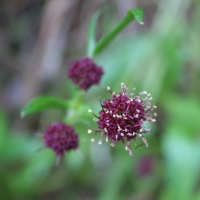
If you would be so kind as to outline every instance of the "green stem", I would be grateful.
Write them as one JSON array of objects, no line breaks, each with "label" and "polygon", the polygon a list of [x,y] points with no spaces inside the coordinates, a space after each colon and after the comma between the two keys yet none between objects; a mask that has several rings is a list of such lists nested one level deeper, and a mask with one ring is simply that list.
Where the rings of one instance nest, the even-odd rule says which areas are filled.
[{"label": "green stem", "polygon": [[79,118],[76,116],[79,116],[79,110],[80,104],[81,104],[83,99],[84,93],[85,92],[81,91],[76,95],[75,99],[73,99],[73,101],[70,106],[70,108],[67,112],[67,116],[65,116],[64,120],[66,123],[73,124],[76,119]]},{"label": "green stem", "polygon": [[98,54],[114,39],[120,31],[122,31],[129,23],[135,19],[140,23],[143,24],[140,18],[143,18],[139,15],[143,16],[143,11],[140,9],[134,9],[129,11],[128,11],[127,15],[117,24],[111,32],[101,39],[99,40],[94,49],[93,56],[94,54],[94,56]]}]

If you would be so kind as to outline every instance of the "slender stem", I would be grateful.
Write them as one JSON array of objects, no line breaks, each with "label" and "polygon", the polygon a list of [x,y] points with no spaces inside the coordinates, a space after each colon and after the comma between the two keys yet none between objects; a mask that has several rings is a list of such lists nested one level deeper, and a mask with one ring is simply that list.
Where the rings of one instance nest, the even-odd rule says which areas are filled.
[{"label": "slender stem", "polygon": [[134,20],[135,16],[131,13],[129,11],[124,19],[123,17],[123,19],[111,32],[101,39],[100,39],[96,45],[95,50],[94,48],[94,53],[92,54],[96,55],[100,53],[112,40],[116,37],[118,33],[122,30],[133,20]]},{"label": "slender stem", "polygon": [[76,96],[73,101],[70,107],[71,108],[67,110],[67,117],[66,115],[64,119],[67,123],[72,124],[73,124],[73,122],[79,117],[77,117],[79,114],[78,110],[80,106],[82,101],[83,101],[84,92],[82,91],[80,91]]}]

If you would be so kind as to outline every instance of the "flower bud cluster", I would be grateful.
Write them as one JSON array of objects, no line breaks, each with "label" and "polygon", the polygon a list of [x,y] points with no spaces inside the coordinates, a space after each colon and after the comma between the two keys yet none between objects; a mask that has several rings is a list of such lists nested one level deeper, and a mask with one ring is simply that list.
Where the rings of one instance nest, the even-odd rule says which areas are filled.
[{"label": "flower bud cluster", "polygon": [[[111,140],[111,146],[114,146],[117,142],[121,141],[126,144],[125,149],[129,151],[130,155],[132,155],[132,152],[130,148],[130,141],[133,140],[139,139],[148,147],[147,141],[144,137],[143,134],[149,133],[152,130],[145,128],[144,123],[147,122],[153,122],[157,121],[152,117],[158,115],[153,111],[157,106],[153,106],[150,102],[152,99],[151,95],[144,91],[133,97],[134,93],[127,94],[127,87],[122,82],[121,87],[121,91],[119,94],[115,94],[115,92],[111,92],[110,87],[107,87],[107,90],[112,94],[112,100],[108,99],[101,103],[102,108],[99,113],[99,116],[94,115],[97,117],[98,130],[94,131],[95,135],[100,132],[102,137],[104,134],[105,138],[105,141]],[[102,138],[101,138],[98,144],[102,144]],[[93,132],[90,128],[87,133]],[[89,112],[93,112],[90,109]],[[94,138],[91,139],[94,141]]]}]

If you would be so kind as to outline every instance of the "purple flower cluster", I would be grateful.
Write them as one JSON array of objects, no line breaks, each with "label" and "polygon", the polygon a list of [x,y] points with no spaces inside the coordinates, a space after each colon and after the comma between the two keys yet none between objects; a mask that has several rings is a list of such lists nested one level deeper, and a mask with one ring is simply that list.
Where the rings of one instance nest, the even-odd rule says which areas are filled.
[{"label": "purple flower cluster", "polygon": [[68,151],[72,149],[76,149],[78,146],[78,137],[77,133],[75,133],[73,128],[69,125],[65,124],[61,122],[57,122],[48,126],[46,131],[44,134],[44,142],[47,147],[52,148],[55,152],[57,156],[61,156],[66,152],[64,151]]},{"label": "purple flower cluster", "polygon": [[80,60],[78,60],[74,62],[71,64],[68,72],[68,76],[72,81],[74,84],[79,85],[80,88],[84,90],[88,90],[91,86],[95,84],[99,84],[101,78],[104,73],[102,68],[97,66],[93,61],[91,58],[85,57]]},{"label": "purple flower cluster", "polygon": [[[151,130],[144,127],[144,122],[155,122],[156,120],[152,118],[153,115],[155,116],[158,114],[154,113],[152,116],[152,112],[156,106],[152,106],[150,102],[149,102],[152,98],[150,94],[145,91],[139,93],[139,94],[132,98],[133,93],[127,94],[127,87],[122,82],[121,86],[122,90],[119,94],[115,94],[115,92],[111,92],[110,87],[106,87],[112,95],[112,100],[106,99],[101,105],[102,109],[99,113],[99,117],[95,115],[97,118],[98,127],[99,129],[95,131],[95,135],[99,132],[106,137],[105,141],[108,142],[109,138],[112,141],[111,146],[114,146],[119,140],[126,144],[125,149],[129,151],[129,152],[132,157],[132,152],[130,148],[130,142],[133,138],[133,140],[139,139],[148,147],[147,140],[142,135],[151,131]],[[88,133],[90,133],[93,131],[89,128]],[[98,144],[102,144],[101,138]],[[94,141],[93,137],[90,141]],[[90,109],[88,112],[92,112]]]}]

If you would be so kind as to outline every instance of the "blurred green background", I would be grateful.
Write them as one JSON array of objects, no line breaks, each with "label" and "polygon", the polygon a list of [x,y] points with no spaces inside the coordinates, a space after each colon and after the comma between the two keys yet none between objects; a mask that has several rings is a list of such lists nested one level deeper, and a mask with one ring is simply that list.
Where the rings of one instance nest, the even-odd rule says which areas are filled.
[{"label": "blurred green background", "polygon": [[[0,97],[0,199],[5,200],[45,199],[74,200],[188,200],[200,200],[200,66],[200,22],[200,4],[198,0],[177,1],[171,0],[128,0],[124,1],[118,0],[101,0],[97,1],[87,0],[51,0],[47,1],[21,0],[0,1]],[[80,111],[90,108],[97,114],[100,108],[99,99],[104,100],[110,96],[105,86],[109,85],[113,91],[120,92],[120,82],[125,83],[129,89],[136,87],[137,92],[145,90],[153,95],[153,104],[157,105],[157,122],[152,125],[153,131],[146,136],[149,144],[148,149],[143,146],[135,150],[132,145],[134,157],[130,157],[123,145],[119,143],[113,148],[107,143],[100,146],[96,142],[90,143],[91,135],[86,134],[89,128],[97,128],[91,117],[81,118],[73,122],[76,130],[80,135],[80,147],[78,152],[70,152],[62,159],[59,167],[55,167],[56,158],[52,151],[43,147],[42,134],[48,124],[60,120],[63,112],[52,110],[28,116],[23,119],[20,118],[20,109],[32,98],[42,94],[46,94],[69,99],[73,97],[76,90],[70,81],[66,79],[66,73],[70,62],[85,55],[87,32],[89,22],[94,12],[106,4],[106,10],[98,20],[97,38],[108,33],[119,20],[123,18],[128,10],[135,7],[140,7],[144,9],[144,25],[133,22],[100,54],[93,59],[104,68],[105,74],[100,86],[94,86],[85,94],[84,103],[80,105]]]}]

